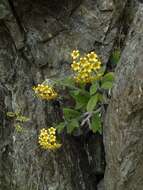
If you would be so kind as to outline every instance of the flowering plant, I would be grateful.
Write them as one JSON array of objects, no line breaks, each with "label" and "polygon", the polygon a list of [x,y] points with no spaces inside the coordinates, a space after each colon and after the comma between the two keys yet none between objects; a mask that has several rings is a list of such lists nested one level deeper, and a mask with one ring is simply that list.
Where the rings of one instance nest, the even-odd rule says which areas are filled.
[{"label": "flowering plant", "polygon": [[[69,99],[73,102],[72,106],[68,105],[65,107],[61,106],[63,116],[60,123],[54,124],[51,128],[47,129],[41,129],[39,136],[39,143],[42,148],[51,150],[56,149],[61,147],[61,144],[57,142],[56,135],[56,130],[59,134],[65,131],[70,134],[77,135],[82,135],[87,128],[86,132],[87,131],[91,130],[95,133],[97,132],[102,133],[103,111],[104,105],[108,103],[108,98],[110,94],[110,91],[113,85],[114,77],[114,72],[106,72],[106,67],[102,63],[100,59],[96,53],[92,51],[92,52],[83,55],[82,56],[78,50],[74,50],[71,54],[72,61],[71,65],[71,69],[72,73],[70,77],[66,77],[63,79],[53,81],[53,85],[45,83],[41,84],[33,88],[33,89],[38,97],[43,100],[54,101],[56,98],[57,102],[61,97],[55,90],[54,84],[59,87],[60,86],[68,92],[69,96]],[[61,98],[64,100],[64,97]]]},{"label": "flowering plant", "polygon": [[81,56],[79,50],[74,50],[71,54],[72,59],[71,70],[73,71],[73,75],[57,82],[68,89],[66,90],[69,92],[70,96],[74,103],[74,105],[70,107],[66,107],[62,108],[63,110],[63,122],[55,126],[60,134],[66,127],[67,133],[72,134],[70,133],[77,135],[76,131],[78,131],[78,134],[83,134],[83,128],[87,128],[95,133],[97,132],[102,133],[103,111],[104,105],[108,103],[108,99],[114,80],[114,72],[106,72],[106,67],[102,64],[100,59],[96,53],[92,52],[82,55]]}]

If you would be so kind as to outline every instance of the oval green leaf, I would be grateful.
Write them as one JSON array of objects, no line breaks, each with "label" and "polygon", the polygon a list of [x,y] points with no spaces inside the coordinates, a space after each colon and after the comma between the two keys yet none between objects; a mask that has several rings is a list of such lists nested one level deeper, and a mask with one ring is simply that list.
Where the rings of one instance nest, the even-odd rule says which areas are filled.
[{"label": "oval green leaf", "polygon": [[92,96],[88,102],[87,105],[87,110],[88,112],[92,112],[95,108],[97,104],[98,100],[99,94],[95,94],[97,95]]}]

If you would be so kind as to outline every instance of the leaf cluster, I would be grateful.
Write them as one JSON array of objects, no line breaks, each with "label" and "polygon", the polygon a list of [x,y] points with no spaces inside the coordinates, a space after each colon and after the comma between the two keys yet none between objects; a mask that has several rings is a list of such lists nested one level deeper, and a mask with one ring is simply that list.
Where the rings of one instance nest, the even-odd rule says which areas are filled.
[{"label": "leaf cluster", "polygon": [[8,117],[14,120],[14,125],[15,129],[17,132],[21,132],[23,129],[23,125],[24,123],[29,121],[29,118],[25,116],[22,115],[20,111],[16,111],[18,112],[8,112],[6,113],[7,117]]},{"label": "leaf cluster", "polygon": [[55,126],[57,129],[58,133],[62,133],[64,129],[69,134],[75,134],[77,133],[75,132],[80,130],[82,132],[83,127],[87,127],[95,133],[97,132],[102,133],[102,120],[103,122],[102,113],[102,107],[106,104],[108,103],[108,95],[110,91],[113,86],[114,80],[114,73],[112,72],[104,73],[104,71],[103,70],[101,77],[97,80],[88,85],[86,84],[76,84],[73,79],[69,77],[59,81],[59,85],[61,85],[64,89],[66,88],[70,96],[69,96],[75,104],[71,107],[64,107],[62,108],[63,112],[63,121]]}]

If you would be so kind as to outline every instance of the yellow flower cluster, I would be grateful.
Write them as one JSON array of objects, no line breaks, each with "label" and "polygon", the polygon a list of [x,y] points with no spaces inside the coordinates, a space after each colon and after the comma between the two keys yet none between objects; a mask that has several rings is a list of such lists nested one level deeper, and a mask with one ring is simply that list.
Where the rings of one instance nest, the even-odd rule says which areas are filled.
[{"label": "yellow flower cluster", "polygon": [[38,97],[42,99],[43,100],[50,100],[55,99],[58,95],[56,91],[55,93],[55,91],[51,86],[42,84],[38,84],[38,86],[34,87],[33,88],[33,89]]},{"label": "yellow flower cluster", "polygon": [[57,143],[56,134],[56,129],[52,127],[48,129],[41,129],[39,136],[39,142],[40,146],[44,149],[53,150],[57,149],[61,147],[61,144]]},{"label": "yellow flower cluster", "polygon": [[81,57],[80,54],[79,50],[74,50],[71,54],[72,60],[73,58],[73,63],[71,65],[72,70],[73,70],[75,75],[74,77],[76,81],[76,82],[81,83],[90,83],[94,80],[98,79],[100,75],[99,75],[98,71],[101,67],[101,63],[96,53],[94,52],[89,53],[84,56]]}]

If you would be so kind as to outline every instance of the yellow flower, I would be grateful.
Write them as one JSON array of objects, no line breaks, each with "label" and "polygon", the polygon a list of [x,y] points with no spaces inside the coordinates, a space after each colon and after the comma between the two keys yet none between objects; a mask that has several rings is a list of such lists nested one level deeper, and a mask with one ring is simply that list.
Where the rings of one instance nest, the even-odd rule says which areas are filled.
[{"label": "yellow flower", "polygon": [[38,140],[39,144],[40,144],[41,148],[50,150],[54,150],[61,147],[61,144],[58,143],[56,137],[56,129],[52,127],[48,129],[41,129],[40,132]]},{"label": "yellow flower", "polygon": [[93,69],[93,68],[92,64],[88,63],[87,63],[83,69],[84,72],[91,73]]},{"label": "yellow flower", "polygon": [[80,62],[76,62],[74,60],[71,66],[74,71],[79,71],[80,69]]},{"label": "yellow flower", "polygon": [[49,134],[54,135],[56,133],[56,129],[53,127],[52,127],[48,129]]},{"label": "yellow flower", "polygon": [[91,61],[97,61],[97,54],[94,52],[90,52],[92,53],[87,54],[87,56],[89,60],[89,61],[93,62]]},{"label": "yellow flower", "polygon": [[81,56],[80,61],[81,66],[83,66],[89,63],[88,62],[88,61],[86,57],[82,57]]},{"label": "yellow flower", "polygon": [[50,100],[55,99],[58,95],[56,91],[55,93],[55,91],[52,87],[48,85],[38,84],[37,87],[33,87],[33,89],[35,92],[35,93],[37,96],[38,97],[43,100]]},{"label": "yellow flower", "polygon": [[93,69],[96,70],[101,68],[101,62],[99,61],[95,62],[93,65]]},{"label": "yellow flower", "polygon": [[80,55],[79,50],[73,50],[72,54],[71,52],[71,56],[74,60],[77,59]]},{"label": "yellow flower", "polygon": [[[75,61],[74,59],[73,64],[72,62],[71,67],[74,72],[74,78],[77,83],[90,83],[94,80],[97,80],[98,76],[98,72],[97,72],[101,67],[101,62],[100,62],[98,57],[96,53],[94,52],[88,53],[90,54],[85,55],[82,57],[80,57],[80,55],[79,51],[77,50],[79,52],[76,52],[76,50],[74,50],[72,54],[75,59],[78,58],[79,59]],[[75,53],[79,54],[78,55],[77,57],[76,54],[75,55],[74,57],[74,53]]]}]

